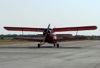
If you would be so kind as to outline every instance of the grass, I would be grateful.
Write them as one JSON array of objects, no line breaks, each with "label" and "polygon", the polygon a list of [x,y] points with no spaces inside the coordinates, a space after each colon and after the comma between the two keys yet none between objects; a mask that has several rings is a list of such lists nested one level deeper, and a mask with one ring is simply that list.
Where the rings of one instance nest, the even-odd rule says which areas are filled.
[{"label": "grass", "polygon": [[30,43],[27,41],[21,41],[8,39],[0,39],[0,45],[4,45],[11,44],[17,44],[26,43]]}]

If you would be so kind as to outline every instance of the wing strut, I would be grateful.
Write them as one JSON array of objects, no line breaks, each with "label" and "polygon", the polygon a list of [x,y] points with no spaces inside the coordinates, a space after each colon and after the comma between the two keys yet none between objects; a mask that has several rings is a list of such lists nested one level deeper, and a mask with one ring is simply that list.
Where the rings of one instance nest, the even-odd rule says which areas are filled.
[{"label": "wing strut", "polygon": [[76,36],[78,35],[78,31],[77,29]]},{"label": "wing strut", "polygon": [[[24,36],[24,32],[22,27],[22,37],[24,37],[23,34]],[[21,41],[21,46],[22,44],[22,39]]]},{"label": "wing strut", "polygon": [[24,35],[23,28],[22,30],[22,37]]}]

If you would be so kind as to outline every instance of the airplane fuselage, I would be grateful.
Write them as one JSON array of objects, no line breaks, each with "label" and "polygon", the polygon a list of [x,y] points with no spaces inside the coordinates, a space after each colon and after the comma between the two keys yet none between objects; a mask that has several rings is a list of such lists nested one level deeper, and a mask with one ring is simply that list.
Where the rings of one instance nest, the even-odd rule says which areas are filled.
[{"label": "airplane fuselage", "polygon": [[55,39],[56,41],[56,39],[54,35],[55,34],[48,34],[46,37],[45,42],[52,43],[56,43]]},{"label": "airplane fuselage", "polygon": [[45,42],[50,43],[54,43],[52,44],[56,43],[56,38],[57,40],[56,35],[53,34],[52,29],[47,30],[46,28],[43,33],[43,35],[45,38]]}]

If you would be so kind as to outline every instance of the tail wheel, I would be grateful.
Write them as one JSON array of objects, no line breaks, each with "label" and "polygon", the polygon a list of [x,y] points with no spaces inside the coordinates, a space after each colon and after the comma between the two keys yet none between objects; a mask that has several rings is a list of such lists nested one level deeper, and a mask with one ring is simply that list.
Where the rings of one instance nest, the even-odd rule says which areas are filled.
[{"label": "tail wheel", "polygon": [[42,45],[38,44],[38,48],[40,48],[40,46]]},{"label": "tail wheel", "polygon": [[57,44],[57,48],[59,48],[59,44]]}]

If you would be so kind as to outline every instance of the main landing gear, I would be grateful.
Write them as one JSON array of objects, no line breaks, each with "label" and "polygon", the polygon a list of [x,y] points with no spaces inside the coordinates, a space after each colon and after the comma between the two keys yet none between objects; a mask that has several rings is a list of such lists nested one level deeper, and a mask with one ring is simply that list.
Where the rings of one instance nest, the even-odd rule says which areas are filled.
[{"label": "main landing gear", "polygon": [[55,47],[59,48],[59,44],[54,44],[54,48]]},{"label": "main landing gear", "polygon": [[[54,44],[54,48],[55,47],[59,48],[59,44],[55,43],[57,44]],[[38,48],[42,47],[41,46],[41,44],[38,44]]]},{"label": "main landing gear", "polygon": [[39,43],[38,46],[38,48],[42,47],[40,46],[46,43]]}]

